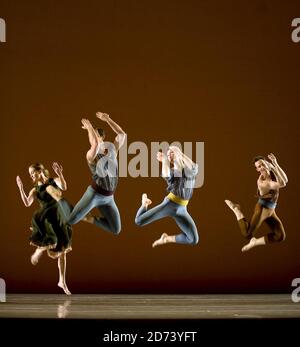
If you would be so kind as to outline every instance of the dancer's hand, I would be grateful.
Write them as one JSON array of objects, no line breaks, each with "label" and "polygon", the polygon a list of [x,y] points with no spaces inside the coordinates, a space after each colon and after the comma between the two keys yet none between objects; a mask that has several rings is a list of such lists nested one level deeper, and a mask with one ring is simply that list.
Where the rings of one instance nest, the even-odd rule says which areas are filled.
[{"label": "dancer's hand", "polygon": [[175,146],[170,146],[169,148],[174,154],[175,158],[180,158],[182,156],[182,152],[179,147]]},{"label": "dancer's hand", "polygon": [[266,170],[270,171],[275,168],[274,167],[270,162],[269,162],[265,160],[261,160],[263,166]]},{"label": "dancer's hand", "polygon": [[97,112],[96,115],[96,117],[103,121],[106,121],[110,118],[108,114],[106,113],[101,112]]},{"label": "dancer's hand", "polygon": [[182,154],[183,154],[179,147],[175,146],[171,146],[170,145],[169,150],[173,152],[174,158],[174,160],[182,159]]},{"label": "dancer's hand", "polygon": [[18,175],[16,178],[16,182],[19,188],[19,189],[23,188],[23,184],[20,177]]},{"label": "dancer's hand", "polygon": [[268,156],[268,157],[274,165],[277,165],[277,159],[273,153],[270,153]]},{"label": "dancer's hand", "polygon": [[84,117],[81,121],[82,125],[82,129],[88,130],[88,129],[92,127],[92,126],[91,122],[87,119],[84,119]]},{"label": "dancer's hand", "polygon": [[53,170],[56,174],[57,176],[61,176],[63,171],[63,167],[59,164],[56,162],[55,161],[52,165]]},{"label": "dancer's hand", "polygon": [[158,151],[160,152],[157,152],[157,159],[160,163],[161,162],[165,159],[166,159],[166,155],[162,152]]},{"label": "dancer's hand", "polygon": [[174,152],[174,154],[179,155],[183,154],[182,153],[182,152],[178,146],[171,146],[168,148]]}]

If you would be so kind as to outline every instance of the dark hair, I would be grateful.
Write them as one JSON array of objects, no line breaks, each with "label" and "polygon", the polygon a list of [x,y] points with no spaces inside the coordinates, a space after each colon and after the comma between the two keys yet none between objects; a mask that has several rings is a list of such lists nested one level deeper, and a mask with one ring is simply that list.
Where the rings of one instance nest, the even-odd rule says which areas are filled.
[{"label": "dark hair", "polygon": [[266,160],[266,158],[262,156],[258,155],[260,156],[256,156],[253,160],[253,162],[252,160],[253,164],[258,161],[261,160]]},{"label": "dark hair", "polygon": [[[266,158],[262,156],[256,156],[253,160],[253,164],[258,161],[261,160],[266,160]],[[276,177],[273,171],[271,169],[270,174],[272,181],[278,182],[277,181]]]},{"label": "dark hair", "polygon": [[100,128],[96,128],[96,130],[100,136],[104,139],[105,137],[105,133],[104,129]]},{"label": "dark hair", "polygon": [[42,172],[44,173],[46,177],[47,177],[51,176],[49,175],[49,171],[46,169],[45,168],[43,164],[38,162],[37,163],[30,165],[29,169],[30,168],[34,168],[33,169],[38,172]]}]

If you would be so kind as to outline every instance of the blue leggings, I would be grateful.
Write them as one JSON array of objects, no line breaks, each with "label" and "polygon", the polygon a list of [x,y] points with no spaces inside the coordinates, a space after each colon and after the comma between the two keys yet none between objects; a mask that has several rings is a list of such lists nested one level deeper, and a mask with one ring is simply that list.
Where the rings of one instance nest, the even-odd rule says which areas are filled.
[{"label": "blue leggings", "polygon": [[72,225],[77,223],[83,219],[93,208],[98,208],[98,209],[103,217],[95,217],[94,222],[95,225],[107,231],[115,234],[119,234],[121,230],[121,223],[119,211],[115,203],[113,196],[105,196],[96,192],[90,185],[80,200],[74,208],[64,199],[59,200],[58,203],[66,219],[67,223]]},{"label": "blue leggings", "polygon": [[192,218],[189,214],[186,207],[170,201],[166,196],[162,203],[153,208],[148,210],[142,205],[138,211],[135,219],[136,225],[143,226],[165,217],[172,217],[180,228],[182,232],[175,237],[176,243],[196,245],[199,241],[199,237],[196,226]]}]

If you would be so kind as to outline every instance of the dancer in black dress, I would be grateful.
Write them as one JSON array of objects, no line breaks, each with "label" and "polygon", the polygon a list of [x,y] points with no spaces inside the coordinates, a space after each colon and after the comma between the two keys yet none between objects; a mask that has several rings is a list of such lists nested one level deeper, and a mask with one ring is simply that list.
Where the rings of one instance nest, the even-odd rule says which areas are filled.
[{"label": "dancer in black dress", "polygon": [[49,187],[53,187],[66,191],[67,185],[62,172],[63,170],[62,166],[57,163],[53,163],[53,169],[57,177],[52,179],[48,172],[40,162],[29,166],[29,173],[33,181],[34,187],[27,196],[24,191],[23,184],[19,176],[16,179],[20,192],[22,200],[27,208],[31,206],[35,199],[39,202],[40,208],[33,213],[31,229],[30,244],[37,248],[31,257],[32,264],[36,265],[45,250],[50,258],[58,259],[59,277],[58,286],[62,288],[67,295],[71,294],[66,284],[65,273],[66,275],[66,253],[71,252],[72,233],[72,229],[70,225],[66,223],[62,212],[57,203],[48,193]]}]

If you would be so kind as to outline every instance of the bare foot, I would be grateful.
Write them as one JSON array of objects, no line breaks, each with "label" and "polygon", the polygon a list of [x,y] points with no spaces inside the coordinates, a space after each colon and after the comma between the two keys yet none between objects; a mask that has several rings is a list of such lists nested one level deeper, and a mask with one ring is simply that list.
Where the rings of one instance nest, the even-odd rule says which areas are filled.
[{"label": "bare foot", "polygon": [[156,240],[152,245],[153,248],[160,245],[166,244],[167,242],[168,235],[165,233],[163,233],[160,238],[161,239]]},{"label": "bare foot", "polygon": [[58,189],[50,185],[48,186],[47,186],[46,190],[49,195],[54,199],[57,201],[59,201],[62,197],[62,192]]},{"label": "bare foot", "polygon": [[66,295],[71,295],[71,293],[68,288],[66,284],[66,283],[59,282],[58,285],[59,287],[63,289]]},{"label": "bare foot", "polygon": [[236,204],[229,200],[225,200],[225,202],[229,208],[233,211],[238,221],[239,220],[244,218],[244,216],[241,210],[240,205]]},{"label": "bare foot", "polygon": [[256,239],[257,238],[253,237],[248,244],[243,247],[241,251],[244,252],[248,251],[252,248],[256,246]]},{"label": "bare foot", "polygon": [[91,214],[90,213],[86,215],[82,220],[82,221],[92,224],[94,224],[95,217]]},{"label": "bare foot", "polygon": [[37,248],[31,257],[31,261],[32,265],[36,265],[38,262],[44,250],[44,249]]},{"label": "bare foot", "polygon": [[229,200],[225,200],[225,202],[229,207],[231,210],[235,212],[236,210],[240,210],[240,205],[236,204]]},{"label": "bare foot", "polygon": [[142,193],[142,205],[147,208],[152,202],[147,196],[148,195],[144,193],[143,195]]}]

